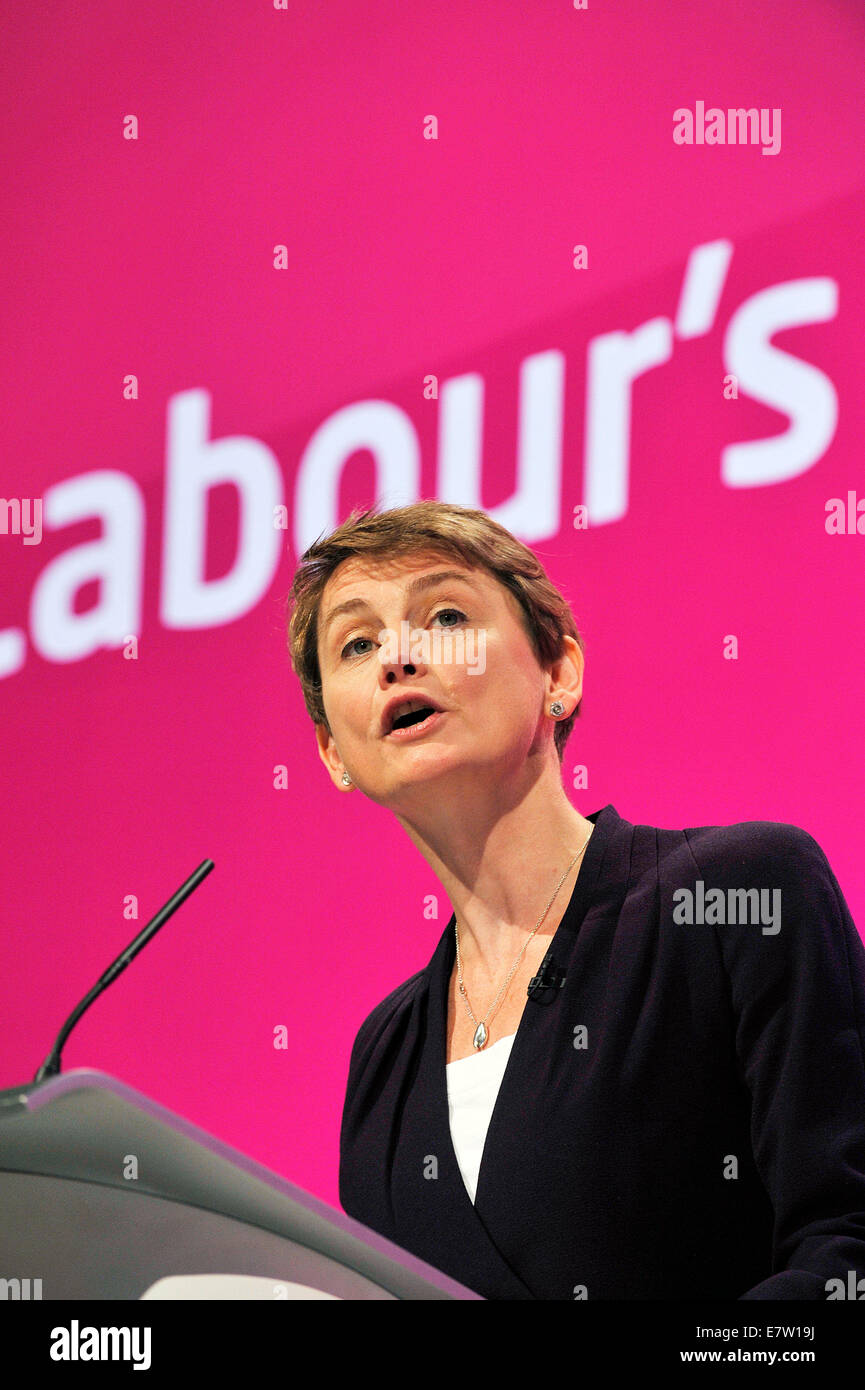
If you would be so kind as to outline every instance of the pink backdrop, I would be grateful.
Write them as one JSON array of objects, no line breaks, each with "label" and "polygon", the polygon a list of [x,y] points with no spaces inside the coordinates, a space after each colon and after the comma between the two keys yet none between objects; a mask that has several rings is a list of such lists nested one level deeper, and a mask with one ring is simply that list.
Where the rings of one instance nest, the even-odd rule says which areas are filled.
[{"label": "pink backdrop", "polygon": [[[439,887],[394,820],[359,794],[339,795],[326,776],[284,647],[282,607],[300,549],[359,503],[435,497],[482,506],[535,547],[572,604],[587,645],[586,699],[565,757],[566,786],[585,764],[588,787],[570,793],[584,815],[610,802],[629,820],[677,827],[764,818],[802,825],[824,846],[861,930],[865,921],[860,838],[865,692],[865,535],[826,533],[826,502],[863,499],[863,8],[857,3],[731,5],[450,1],[445,7],[337,0],[311,7],[156,1],[12,9],[2,57],[4,498],[43,499],[42,541],[0,533],[0,695],[3,731],[2,1086],[31,1078],[70,1008],[166,898],[206,856],[217,869],[72,1034],[63,1063],[109,1071],[336,1205],[340,1114],[351,1042],[370,1008],[429,959],[451,909],[439,891],[439,920],[423,917],[424,896]],[[759,143],[676,143],[674,113],[698,104],[781,112],[776,153]]]}]

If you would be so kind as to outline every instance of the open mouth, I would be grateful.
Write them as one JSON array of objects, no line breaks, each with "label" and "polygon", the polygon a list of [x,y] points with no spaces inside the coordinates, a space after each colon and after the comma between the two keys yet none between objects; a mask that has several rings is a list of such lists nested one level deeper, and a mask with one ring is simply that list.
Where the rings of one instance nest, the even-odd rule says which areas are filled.
[{"label": "open mouth", "polygon": [[436,712],[430,705],[407,713],[399,716],[393,722],[391,732],[398,729],[407,728],[425,721],[432,714]]},{"label": "open mouth", "polygon": [[446,716],[444,711],[439,710],[432,706],[424,706],[414,710],[404,711],[398,716],[386,737],[396,743],[415,741],[424,738],[428,731],[433,731]]}]

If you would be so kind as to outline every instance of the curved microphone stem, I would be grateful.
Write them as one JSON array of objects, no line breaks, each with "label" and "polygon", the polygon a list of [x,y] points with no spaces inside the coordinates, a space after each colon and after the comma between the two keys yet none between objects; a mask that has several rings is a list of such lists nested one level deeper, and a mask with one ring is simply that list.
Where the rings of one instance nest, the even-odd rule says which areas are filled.
[{"label": "curved microphone stem", "polygon": [[215,866],[212,860],[206,859],[202,863],[108,968],[64,1023],[51,1051],[35,1076],[35,1082],[38,1083],[60,1072],[62,1048],[75,1025],[92,1003],[115,979]]}]

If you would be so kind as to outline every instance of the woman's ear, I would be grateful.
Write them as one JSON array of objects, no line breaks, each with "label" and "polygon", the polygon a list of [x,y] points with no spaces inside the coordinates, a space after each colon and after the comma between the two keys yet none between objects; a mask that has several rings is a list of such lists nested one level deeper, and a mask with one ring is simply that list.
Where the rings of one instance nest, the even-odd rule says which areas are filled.
[{"label": "woman's ear", "polygon": [[343,774],[346,770],[327,724],[323,723],[316,723],[315,728],[319,756],[329,772],[333,782],[341,790],[346,790],[348,785],[343,780]]},{"label": "woman's ear", "polygon": [[555,700],[562,700],[570,713],[581,702],[583,690],[583,678],[585,662],[583,651],[573,637],[567,635],[562,638],[563,646],[562,655],[551,665],[548,675],[547,704]]}]

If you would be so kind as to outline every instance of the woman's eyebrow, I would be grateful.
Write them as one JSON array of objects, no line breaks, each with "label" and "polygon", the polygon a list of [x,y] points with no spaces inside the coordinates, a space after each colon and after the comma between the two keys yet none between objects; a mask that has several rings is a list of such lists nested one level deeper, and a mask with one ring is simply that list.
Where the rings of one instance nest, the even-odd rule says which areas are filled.
[{"label": "woman's eyebrow", "polygon": [[[459,571],[445,570],[414,578],[407,586],[406,590],[408,597],[412,598],[425,591],[445,582],[461,582],[477,590],[476,582],[467,574]],[[338,617],[371,608],[368,601],[362,598],[355,598],[336,605],[329,613],[323,623],[322,633],[325,638],[331,626]]]}]

